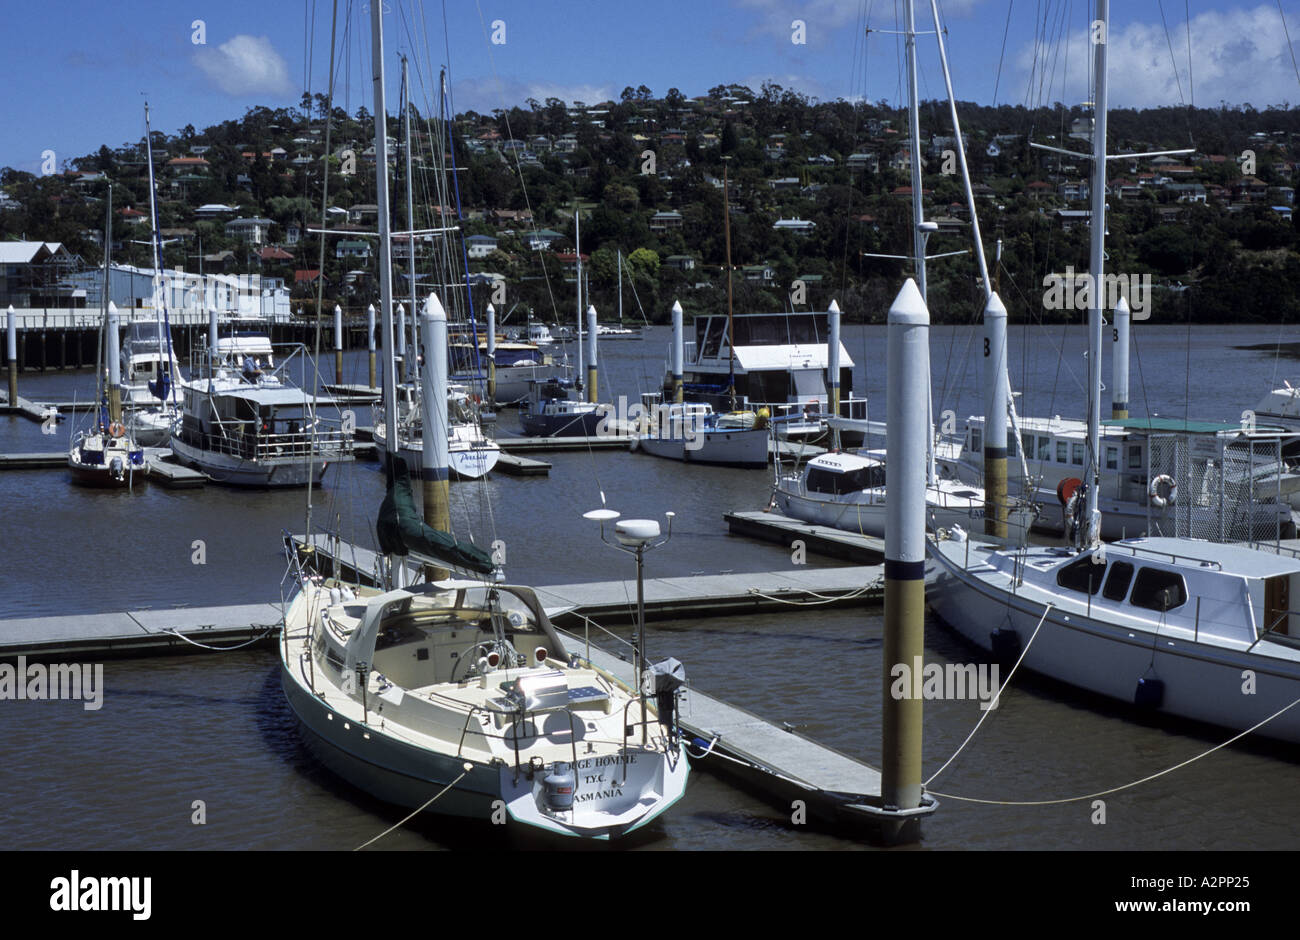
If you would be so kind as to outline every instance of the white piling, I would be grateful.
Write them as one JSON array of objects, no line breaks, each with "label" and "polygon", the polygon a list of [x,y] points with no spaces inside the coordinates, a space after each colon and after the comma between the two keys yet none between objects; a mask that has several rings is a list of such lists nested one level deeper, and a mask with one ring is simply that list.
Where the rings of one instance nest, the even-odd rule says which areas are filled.
[{"label": "white piling", "polygon": [[887,457],[889,469],[885,556],[885,596],[882,797],[886,808],[911,809],[918,807],[922,798],[921,761],[922,698],[911,694],[893,696],[895,666],[903,663],[910,672],[924,655],[925,556],[926,550],[925,512],[929,351],[929,314],[915,281],[907,279],[888,312],[887,389]]},{"label": "white piling", "polygon": [[589,305],[586,312],[588,337],[587,358],[587,375],[588,393],[587,400],[593,403],[597,402],[597,377],[598,373],[597,346],[597,312],[594,305]]},{"label": "white piling", "polygon": [[1115,351],[1113,361],[1112,400],[1112,419],[1127,419],[1129,415],[1129,363],[1131,314],[1127,300],[1121,296],[1116,303],[1113,316]]},{"label": "white piling", "polygon": [[674,402],[679,403],[683,402],[684,349],[683,318],[683,309],[679,301],[675,301],[672,308],[672,390]]},{"label": "white piling", "polygon": [[[421,473],[425,523],[442,532],[450,531],[449,506],[449,477],[447,323],[446,312],[436,295],[431,293],[425,303],[421,333],[424,344],[424,368],[422,372],[422,468]],[[431,567],[428,575],[434,580],[449,577],[447,569]]]},{"label": "white piling", "polygon": [[[832,300],[828,309],[829,334],[828,339],[828,361],[827,376],[829,413],[835,418],[840,417],[840,348],[841,312],[836,301]],[[832,428],[832,445],[834,450],[839,450],[840,445],[838,428]]]},{"label": "white piling", "polygon": [[985,533],[999,537],[1007,537],[1007,528],[1008,385],[1004,378],[1007,366],[1007,310],[995,291],[989,296],[983,315],[985,330],[984,386],[986,398],[983,448],[986,498]]}]

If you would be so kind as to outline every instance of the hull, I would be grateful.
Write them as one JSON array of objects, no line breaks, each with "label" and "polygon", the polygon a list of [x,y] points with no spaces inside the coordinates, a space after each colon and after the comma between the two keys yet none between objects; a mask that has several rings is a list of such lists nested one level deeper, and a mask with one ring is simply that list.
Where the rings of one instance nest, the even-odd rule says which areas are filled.
[{"label": "hull", "polygon": [[[823,494],[799,494],[779,487],[776,492],[777,506],[784,515],[807,522],[828,526],[864,535],[883,537],[885,533],[888,501],[882,499],[871,501],[850,501]],[[958,526],[969,532],[983,531],[985,514],[983,508],[964,508],[937,506],[927,502],[926,513],[928,530]],[[1029,509],[1018,508],[1009,514],[1008,530],[1013,533],[1025,533],[1035,516]]]},{"label": "hull", "polygon": [[[495,467],[500,455],[500,447],[494,442],[487,442],[486,446],[465,445],[460,442],[452,442],[449,452],[449,468],[452,474],[461,479],[478,479],[484,477]],[[413,475],[419,475],[423,466],[423,448],[421,442],[404,441],[400,447],[400,453]],[[374,435],[374,441],[382,457],[389,452],[386,437],[378,426]]]},{"label": "hull", "polygon": [[85,465],[69,459],[69,469],[72,480],[78,485],[93,488],[120,489],[130,489],[134,484],[144,479],[144,469],[139,467],[127,470],[120,481],[107,469],[101,466]]},{"label": "hull", "polygon": [[[1133,703],[1138,678],[1154,676],[1164,682],[1164,695],[1158,713],[1238,730],[1250,728],[1300,697],[1300,661],[1251,654],[1190,640],[1164,640],[1154,647],[1152,635],[1069,611],[1050,610],[1033,643],[1028,643],[1044,613],[1045,604],[1023,595],[1011,596],[965,571],[964,543],[931,543],[929,554],[935,569],[934,588],[926,593],[935,614],[949,627],[985,651],[992,651],[991,632],[997,627],[1014,629],[1022,645],[1028,644],[1022,667],[1091,693]],[[1300,717],[1293,708],[1257,730],[1255,734],[1300,744]],[[1257,677],[1256,694],[1242,695],[1244,670],[1253,670]]]},{"label": "hull", "polygon": [[520,411],[520,425],[525,435],[532,437],[538,436],[549,437],[560,436],[595,437],[604,416],[600,413],[594,412],[579,414],[559,415],[534,414]]},{"label": "hull", "polygon": [[701,432],[695,439],[645,437],[637,438],[633,443],[633,447],[653,456],[693,463],[754,469],[767,467],[769,431],[762,429]]},{"label": "hull", "polygon": [[277,461],[256,461],[243,459],[227,454],[199,449],[174,436],[169,444],[174,456],[183,463],[201,471],[215,482],[238,486],[263,488],[305,486],[310,478],[314,486],[322,481],[329,464],[318,460],[313,462],[296,459]]},{"label": "hull", "polygon": [[172,429],[176,420],[176,415],[152,411],[135,411],[126,421],[134,439],[139,445],[147,447],[165,447],[171,439]]}]

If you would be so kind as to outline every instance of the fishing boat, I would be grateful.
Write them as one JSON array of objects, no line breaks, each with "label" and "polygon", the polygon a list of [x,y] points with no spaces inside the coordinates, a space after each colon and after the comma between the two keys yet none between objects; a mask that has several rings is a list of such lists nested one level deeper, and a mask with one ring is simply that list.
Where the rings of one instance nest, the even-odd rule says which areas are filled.
[{"label": "fishing boat", "polygon": [[577,399],[570,381],[557,379],[530,383],[528,395],[520,404],[519,414],[520,426],[526,436],[554,437],[559,436],[590,437],[597,435],[606,411],[598,404]]},{"label": "fishing boat", "polygon": [[[1278,545],[1271,552],[1252,545],[1223,545],[1192,538],[1134,538],[1105,545],[1101,540],[1100,493],[1085,487],[1083,513],[1073,547],[1008,547],[972,537],[960,528],[938,533],[929,546],[936,576],[928,596],[934,612],[955,631],[993,655],[1077,688],[1132,703],[1139,709],[1300,743],[1300,709],[1291,709],[1300,698],[1300,625],[1289,598],[1300,586],[1300,561]],[[1092,158],[1091,277],[1100,284],[1104,261],[1107,74],[1105,42],[1094,47],[1095,123]],[[1093,290],[1089,321],[1089,414],[1085,480],[1099,477],[1103,291]],[[1109,19],[1109,0],[1097,0],[1095,17],[1104,35]]]},{"label": "fishing boat", "polygon": [[[297,591],[287,606],[280,650],[282,688],[312,751],[336,774],[381,800],[438,814],[515,824],[533,831],[590,839],[614,839],[647,825],[683,795],[690,768],[674,716],[681,675],[667,664],[633,689],[566,648],[532,589],[501,583],[501,573],[485,550],[430,526],[417,515],[406,461],[394,455],[386,459],[388,489],[375,527],[385,560],[382,587],[353,586],[314,575],[290,555]],[[396,386],[393,339],[381,19],[377,3],[371,7],[375,75],[376,167],[381,239],[380,277],[387,387]],[[426,319],[428,402],[445,400],[445,312],[432,297]],[[412,583],[405,565],[408,557],[434,567],[426,584]],[[426,514],[438,488],[437,471],[424,475]],[[396,437],[397,399],[390,396],[384,412],[390,435]],[[430,461],[440,460],[441,439],[429,438]]]},{"label": "fishing boat", "polygon": [[[291,362],[306,349],[296,343],[290,355],[277,364],[273,346],[264,334],[245,334],[214,339],[209,351],[206,378],[193,379],[182,384],[182,416],[169,445],[176,458],[218,482],[247,487],[277,487],[319,484],[331,465],[353,460],[354,431],[339,419],[323,417],[321,410],[339,408],[332,398],[312,395],[288,380]],[[216,337],[216,312],[210,314],[210,336]]]}]

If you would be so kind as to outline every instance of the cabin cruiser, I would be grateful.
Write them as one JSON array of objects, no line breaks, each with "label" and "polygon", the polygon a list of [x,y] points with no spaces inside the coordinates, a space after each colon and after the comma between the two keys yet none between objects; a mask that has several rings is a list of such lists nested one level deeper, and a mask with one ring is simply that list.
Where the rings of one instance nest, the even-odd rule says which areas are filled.
[{"label": "cabin cruiser", "polygon": [[174,455],[182,462],[199,469],[215,481],[241,486],[264,487],[296,486],[320,482],[331,464],[353,460],[354,432],[341,421],[321,417],[320,408],[337,408],[333,399],[314,396],[287,381],[287,366],[304,349],[300,346],[278,367],[268,337],[246,334],[218,339],[216,361],[210,364],[207,377],[186,382],[182,385],[183,415],[170,443]]},{"label": "cabin cruiser", "polygon": [[572,383],[566,380],[552,379],[545,382],[530,381],[528,397],[520,403],[519,419],[524,435],[550,437],[563,436],[586,437],[597,436],[605,411],[596,403],[579,400],[573,394]]},{"label": "cabin cruiser", "polygon": [[[885,536],[887,510],[886,465],[883,453],[851,454],[832,452],[811,458],[800,471],[782,473],[778,470],[774,498],[781,513],[791,518],[877,537]],[[936,479],[926,487],[926,517],[929,530],[957,525],[984,528],[986,496],[983,490],[955,480]],[[1035,508],[1017,500],[1010,508],[1007,525],[1013,541],[1024,542],[1036,514]]]}]

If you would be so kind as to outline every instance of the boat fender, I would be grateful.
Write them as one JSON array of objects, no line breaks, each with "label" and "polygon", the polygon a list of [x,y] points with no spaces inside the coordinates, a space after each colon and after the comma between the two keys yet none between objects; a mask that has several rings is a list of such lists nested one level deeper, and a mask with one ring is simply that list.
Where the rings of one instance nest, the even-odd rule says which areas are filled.
[{"label": "boat fender", "polygon": [[124,426],[119,422],[115,422],[110,425],[109,430],[110,433],[113,438],[121,438],[125,432]]},{"label": "boat fender", "polygon": [[1162,473],[1151,480],[1148,492],[1152,505],[1161,508],[1176,503],[1178,489],[1177,482],[1170,476]]},{"label": "boat fender", "polygon": [[998,628],[991,632],[990,637],[992,655],[997,663],[1013,664],[1018,660],[1021,652],[1021,646],[1019,636],[1014,629]]},{"label": "boat fender", "polygon": [[1156,710],[1162,705],[1164,690],[1164,681],[1157,678],[1149,677],[1138,678],[1134,698],[1134,704],[1140,708]]}]

